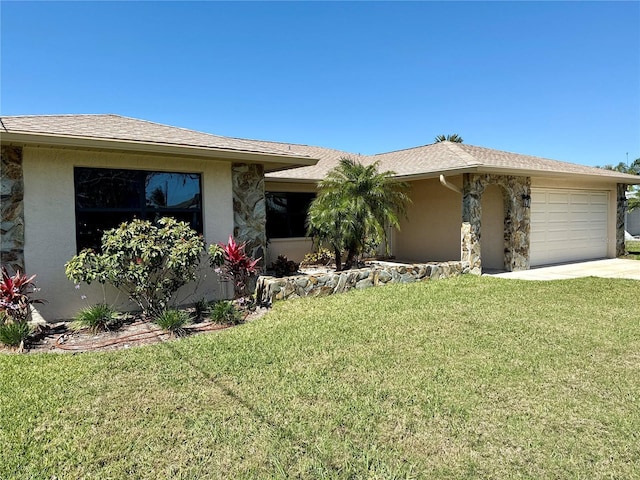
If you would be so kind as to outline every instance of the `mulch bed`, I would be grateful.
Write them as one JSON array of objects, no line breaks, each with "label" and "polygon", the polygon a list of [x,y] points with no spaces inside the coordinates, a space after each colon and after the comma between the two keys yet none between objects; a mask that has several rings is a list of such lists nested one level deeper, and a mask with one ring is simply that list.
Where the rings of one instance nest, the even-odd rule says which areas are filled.
[{"label": "mulch bed", "polygon": [[[29,338],[23,348],[10,348],[0,345],[0,353],[72,353],[94,351],[107,351],[118,350],[175,340],[179,337],[163,330],[154,323],[140,316],[130,316],[123,319],[118,328],[107,331],[92,332],[87,329],[78,331],[70,329],[70,322],[62,322],[38,325],[35,331]],[[206,320],[185,326],[182,336],[188,336],[216,331],[231,328],[232,325],[221,324]],[[254,320],[265,314],[267,309],[259,308],[248,313],[243,321],[247,322]]]}]

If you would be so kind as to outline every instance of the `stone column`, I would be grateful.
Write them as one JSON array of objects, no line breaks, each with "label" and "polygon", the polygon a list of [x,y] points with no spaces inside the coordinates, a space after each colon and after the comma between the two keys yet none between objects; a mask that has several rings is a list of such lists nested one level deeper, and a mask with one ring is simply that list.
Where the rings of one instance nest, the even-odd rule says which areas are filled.
[{"label": "stone column", "polygon": [[24,272],[25,267],[24,260],[24,214],[23,201],[24,193],[22,159],[22,148],[13,146],[1,146],[1,156],[0,197],[1,206],[0,249],[1,265],[13,271],[18,270]]},{"label": "stone column", "polygon": [[530,213],[531,191],[530,187],[531,181],[530,177],[520,177],[506,176],[501,178],[505,192],[507,205],[505,223],[505,266],[508,271],[526,270],[530,268]]},{"label": "stone column", "polygon": [[234,237],[241,242],[246,242],[246,252],[253,257],[264,259],[266,244],[266,218],[264,184],[264,169],[262,165],[252,164],[232,164],[232,183],[234,218]]},{"label": "stone column", "polygon": [[461,261],[469,263],[469,272],[478,275],[482,274],[481,265],[481,247],[480,243],[481,229],[481,205],[480,200],[483,188],[480,182],[475,181],[475,174],[463,174],[462,220],[461,237]]},{"label": "stone column", "polygon": [[492,184],[500,186],[503,190],[505,210],[504,227],[504,247],[505,257],[504,266],[509,271],[525,270],[530,268],[529,250],[530,246],[530,221],[531,181],[529,177],[521,177],[487,174],[476,174],[471,173],[463,175],[463,203],[461,239],[461,260],[469,262],[470,273],[481,274],[482,270],[481,259],[481,220],[482,214],[481,197],[487,185]]},{"label": "stone column", "polygon": [[617,201],[616,224],[616,257],[624,255],[626,253],[625,240],[625,217],[627,205],[626,204],[626,194],[627,186],[624,184],[617,184]]}]

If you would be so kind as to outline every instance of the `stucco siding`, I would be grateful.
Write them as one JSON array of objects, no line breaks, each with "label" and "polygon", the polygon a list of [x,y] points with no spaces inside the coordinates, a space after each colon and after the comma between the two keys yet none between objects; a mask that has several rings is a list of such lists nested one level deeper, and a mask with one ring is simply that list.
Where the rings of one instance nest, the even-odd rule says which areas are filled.
[{"label": "stucco siding", "polygon": [[269,241],[267,248],[267,260],[266,265],[268,266],[277,260],[278,255],[282,255],[287,257],[287,259],[299,263],[303,260],[305,255],[313,250],[313,243],[311,238],[291,238],[273,239]]},{"label": "stucco siding", "polygon": [[[23,161],[24,174],[25,248],[25,267],[28,274],[36,274],[41,297],[47,299],[48,303],[38,306],[38,310],[47,321],[70,318],[86,305],[100,302],[105,299],[100,285],[82,286],[78,290],[64,275],[64,265],[76,252],[76,238],[74,194],[74,167],[122,168],[165,171],[202,173],[202,181],[204,237],[207,243],[226,241],[234,226],[231,184],[231,165],[225,162],[145,155],[137,155],[65,149],[25,147]],[[195,301],[203,296],[216,297],[227,295],[227,286],[221,286],[213,272],[207,272],[207,277],[200,285],[194,298],[188,299],[186,288],[178,297],[186,302]],[[107,301],[113,302],[121,308],[132,307],[126,299],[120,298],[113,292],[107,292]]]},{"label": "stucco siding", "polygon": [[481,235],[480,242],[481,246],[482,264],[483,269],[498,269],[500,270],[505,268],[505,247],[504,234],[505,212],[503,192],[501,186],[490,184],[484,190],[481,201],[482,210],[481,227]]},{"label": "stucco siding", "polygon": [[[413,203],[409,206],[407,219],[401,219],[400,230],[394,234],[392,246],[392,252],[395,257],[400,260],[421,262],[459,260],[460,256],[461,195],[441,185],[438,179],[429,179],[411,182],[411,190],[410,195]],[[447,178],[448,182],[461,188],[462,183],[461,176]]]}]

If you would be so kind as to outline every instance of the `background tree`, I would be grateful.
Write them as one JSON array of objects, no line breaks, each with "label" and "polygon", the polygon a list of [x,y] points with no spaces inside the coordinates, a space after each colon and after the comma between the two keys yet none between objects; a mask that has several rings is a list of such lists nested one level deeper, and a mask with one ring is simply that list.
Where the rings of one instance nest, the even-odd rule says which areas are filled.
[{"label": "background tree", "polygon": [[[609,164],[597,168],[601,168],[605,169],[633,175],[640,175],[640,157],[628,165],[624,162],[619,162],[616,166]],[[637,185],[635,186],[629,185],[628,190],[635,192],[635,196],[630,198],[629,199],[627,205],[628,212],[630,212],[640,207],[640,189]]]},{"label": "background tree", "polygon": [[310,206],[308,214],[308,232],[321,245],[325,245],[333,251],[336,263],[336,270],[342,270],[342,252],[346,252],[345,269],[352,268],[355,259],[371,244],[378,245],[383,242],[387,243],[386,225],[399,229],[399,216],[406,213],[406,206],[410,202],[407,183],[394,181],[392,177],[394,173],[390,171],[378,172],[378,162],[371,165],[364,165],[351,158],[343,157],[335,168],[329,172],[326,178],[319,183],[319,193]]},{"label": "background tree", "polygon": [[444,141],[448,141],[456,143],[463,143],[463,138],[456,133],[448,135],[446,135],[442,134],[435,137],[435,143],[438,143]]}]

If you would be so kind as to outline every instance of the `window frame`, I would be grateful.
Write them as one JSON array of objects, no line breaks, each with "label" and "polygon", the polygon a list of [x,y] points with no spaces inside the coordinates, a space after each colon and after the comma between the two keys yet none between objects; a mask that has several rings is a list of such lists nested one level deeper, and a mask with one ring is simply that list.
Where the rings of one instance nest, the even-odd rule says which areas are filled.
[{"label": "window frame", "polygon": [[[86,241],[87,235],[82,235],[81,219],[86,216],[116,215],[121,214],[125,221],[129,221],[135,218],[145,220],[153,220],[158,217],[170,217],[174,214],[191,214],[196,216],[190,222],[192,228],[202,234],[204,230],[203,199],[202,193],[203,189],[202,172],[187,172],[173,171],[99,167],[74,166],[74,192],[76,249],[79,253],[83,248],[96,248],[96,245],[88,245]],[[112,207],[82,207],[78,196],[81,192],[79,188],[80,177],[83,173],[92,171],[112,172],[125,172],[134,178],[135,190],[138,196],[137,206],[133,207],[120,206]],[[198,196],[197,201],[198,205],[194,207],[150,206],[147,201],[149,192],[147,190],[145,181],[150,174],[159,174],[193,176],[197,176],[197,184],[198,190],[194,197]],[[105,227],[102,231],[112,228],[116,228],[120,223],[109,227]],[[95,226],[95,230],[99,230],[101,226]]]},{"label": "window frame", "polygon": [[[317,192],[297,191],[265,191],[265,208],[266,220],[265,231],[269,240],[292,239],[309,238],[306,234],[306,220],[310,204],[315,198],[317,196]],[[287,200],[286,205],[286,215],[285,213],[287,235],[285,236],[278,235],[278,236],[271,235],[269,223],[270,210],[269,203],[269,197],[274,195],[285,196]],[[308,202],[304,216],[304,223],[302,229],[304,233],[302,236],[294,234],[291,232],[300,231],[299,225],[292,225],[292,220],[295,216],[291,211],[291,201],[295,199],[295,197],[306,197],[306,201]]]}]

